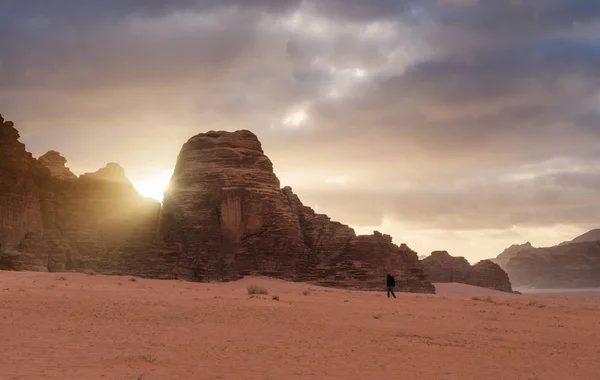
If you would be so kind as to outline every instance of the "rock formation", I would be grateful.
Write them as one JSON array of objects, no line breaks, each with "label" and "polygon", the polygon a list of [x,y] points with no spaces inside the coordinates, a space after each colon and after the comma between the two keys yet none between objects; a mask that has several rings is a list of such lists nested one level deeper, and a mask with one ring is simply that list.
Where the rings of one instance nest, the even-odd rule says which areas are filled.
[{"label": "rock formation", "polygon": [[512,292],[511,282],[507,273],[497,264],[489,260],[483,260],[474,265],[473,265],[464,282],[471,285],[493,289],[506,292]]},{"label": "rock formation", "polygon": [[179,155],[169,187],[163,202],[163,216],[167,243],[177,245],[182,252],[181,277],[199,281],[236,279],[243,275],[260,274],[293,279],[297,260],[304,254],[305,249],[298,219],[280,188],[279,181],[273,172],[272,163],[264,154],[256,136],[247,130],[230,133],[213,131],[192,137],[183,147]]},{"label": "rock formation", "polygon": [[204,133],[191,138],[182,148],[163,205],[144,199],[137,193],[120,166],[112,163],[94,173],[87,173],[77,178],[70,175],[63,157],[52,151],[36,160],[27,152],[12,124],[2,119],[0,134],[0,246],[0,269],[55,271],[87,269],[102,273],[135,275],[158,278],[177,278],[198,281],[228,281],[247,275],[263,275],[298,281],[307,281],[331,286],[366,289],[382,289],[387,272],[397,274],[398,291],[431,292],[435,291],[419,263],[417,254],[404,245],[394,245],[390,236],[377,232],[368,236],[356,236],[354,230],[304,206],[290,188],[281,189],[270,160],[266,157],[256,136],[249,131]]},{"label": "rock formation", "polygon": [[600,241],[600,229],[595,229],[590,231],[589,231],[577,237],[570,241],[563,242],[558,245],[565,245],[573,243],[592,242]]},{"label": "rock formation", "polygon": [[454,282],[464,283],[471,269],[471,264],[463,257],[453,257],[446,251],[434,251],[431,255],[420,261],[429,279],[433,282],[441,282],[439,283]]},{"label": "rock formation", "polygon": [[490,260],[483,260],[472,266],[469,263],[464,257],[454,257],[445,251],[434,251],[430,256],[422,260],[421,263],[430,281],[443,283],[448,282],[456,282],[508,292],[512,292],[511,282],[506,272],[498,265]]},{"label": "rock formation", "polygon": [[507,260],[498,260],[498,262],[508,274],[514,287],[551,288],[577,288],[600,287],[600,241],[587,242],[573,243],[544,248],[531,248],[519,250]]},{"label": "rock formation", "polygon": [[521,251],[525,250],[534,249],[534,248],[529,241],[524,244],[518,244],[512,245],[506,249],[494,259],[491,260],[498,264],[502,267],[504,267],[510,258],[514,257],[516,255]]},{"label": "rock formation", "polygon": [[25,150],[25,146],[18,141],[19,135],[12,121],[6,121],[0,114],[0,243],[6,250],[19,244],[27,233],[43,229],[42,205],[45,195],[39,185],[49,182],[49,172]]},{"label": "rock formation", "polygon": [[38,161],[44,166],[49,169],[52,177],[63,180],[75,179],[78,177],[68,169],[65,165],[67,160],[57,152],[52,150],[40,157],[39,157]]}]

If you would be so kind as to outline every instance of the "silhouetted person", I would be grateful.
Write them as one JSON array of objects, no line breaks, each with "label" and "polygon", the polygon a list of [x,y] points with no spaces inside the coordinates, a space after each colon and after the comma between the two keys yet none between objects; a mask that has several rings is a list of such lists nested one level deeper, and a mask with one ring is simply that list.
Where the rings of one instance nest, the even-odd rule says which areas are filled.
[{"label": "silhouetted person", "polygon": [[395,278],[388,273],[387,276],[386,282],[387,288],[387,297],[389,298],[391,292],[391,294],[395,299],[396,297],[396,296],[394,292],[395,285]]}]

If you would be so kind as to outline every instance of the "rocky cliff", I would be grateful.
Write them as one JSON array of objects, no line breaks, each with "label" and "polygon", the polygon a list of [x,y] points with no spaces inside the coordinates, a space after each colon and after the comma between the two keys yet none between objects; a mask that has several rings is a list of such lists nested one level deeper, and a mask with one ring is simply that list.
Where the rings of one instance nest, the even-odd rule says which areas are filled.
[{"label": "rocky cliff", "polygon": [[490,260],[498,264],[502,267],[504,267],[510,258],[514,257],[516,255],[521,251],[525,250],[534,249],[534,248],[529,241],[524,244],[514,244],[507,248],[494,259]]},{"label": "rocky cliff", "polygon": [[0,246],[5,248],[17,246],[29,232],[42,230],[44,225],[42,213],[43,201],[47,198],[42,185],[50,181],[49,171],[44,167],[27,152],[24,145],[18,141],[19,135],[12,121],[6,121],[0,114]]},{"label": "rocky cliff", "polygon": [[508,274],[497,264],[489,260],[483,260],[473,265],[465,280],[465,283],[476,286],[488,288],[506,292],[512,292],[512,286]]},{"label": "rocky cliff", "polygon": [[455,282],[464,283],[471,269],[470,263],[463,257],[453,257],[446,251],[433,251],[431,255],[421,260],[421,263],[429,279],[433,282],[439,282],[443,283],[450,282]]},{"label": "rocky cliff", "polygon": [[558,245],[565,245],[573,243],[592,242],[600,241],[600,229],[594,229],[592,230],[587,232],[579,236],[578,236],[570,241],[563,242]]},{"label": "rocky cliff", "polygon": [[506,260],[497,261],[508,274],[513,285],[517,287],[550,288],[577,288],[600,287],[600,241],[595,241],[563,244],[554,247],[521,249]]},{"label": "rocky cliff", "polygon": [[443,283],[448,282],[456,282],[508,292],[512,292],[511,282],[506,272],[497,264],[489,260],[483,260],[472,266],[469,263],[464,257],[454,257],[445,251],[434,251],[430,256],[422,260],[421,263],[430,281]]},{"label": "rocky cliff", "polygon": [[305,206],[290,188],[281,189],[271,162],[264,153],[257,137],[249,131],[204,133],[191,138],[182,148],[163,205],[142,198],[126,177],[124,169],[114,162],[95,172],[75,177],[65,165],[67,161],[57,152],[51,151],[36,160],[27,152],[11,122],[2,121],[0,137],[0,269],[52,271],[87,270],[112,274],[128,274],[160,278],[177,278],[198,281],[228,281],[247,275],[263,275],[298,281],[307,281],[332,286],[381,290],[386,273],[396,273],[399,291],[435,292],[418,261],[417,254],[404,245],[394,245],[391,237],[377,232],[368,236],[357,236],[351,228]]}]

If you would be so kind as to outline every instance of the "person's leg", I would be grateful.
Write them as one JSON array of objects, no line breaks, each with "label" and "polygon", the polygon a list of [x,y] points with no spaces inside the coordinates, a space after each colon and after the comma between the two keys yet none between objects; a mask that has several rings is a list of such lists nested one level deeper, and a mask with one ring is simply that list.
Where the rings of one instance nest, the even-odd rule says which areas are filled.
[{"label": "person's leg", "polygon": [[390,295],[390,287],[387,287],[387,296],[389,299]]},{"label": "person's leg", "polygon": [[396,296],[394,292],[394,288],[392,286],[391,291],[391,292],[394,298],[396,298]]}]

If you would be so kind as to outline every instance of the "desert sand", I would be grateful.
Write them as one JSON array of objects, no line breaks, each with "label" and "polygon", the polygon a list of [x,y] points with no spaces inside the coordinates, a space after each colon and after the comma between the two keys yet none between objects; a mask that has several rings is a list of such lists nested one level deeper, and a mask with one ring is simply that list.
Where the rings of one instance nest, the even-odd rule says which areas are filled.
[{"label": "desert sand", "polygon": [[[232,283],[209,284],[65,273],[0,272],[0,379],[270,379],[361,379],[458,379],[462,380],[501,379],[511,380],[596,379],[600,372],[600,297],[573,298],[544,295],[514,295],[457,284],[437,284],[438,295],[397,294],[398,299],[389,299],[382,293],[347,291],[261,278],[248,278]],[[270,295],[250,297],[247,293],[247,285],[265,286]]]}]

